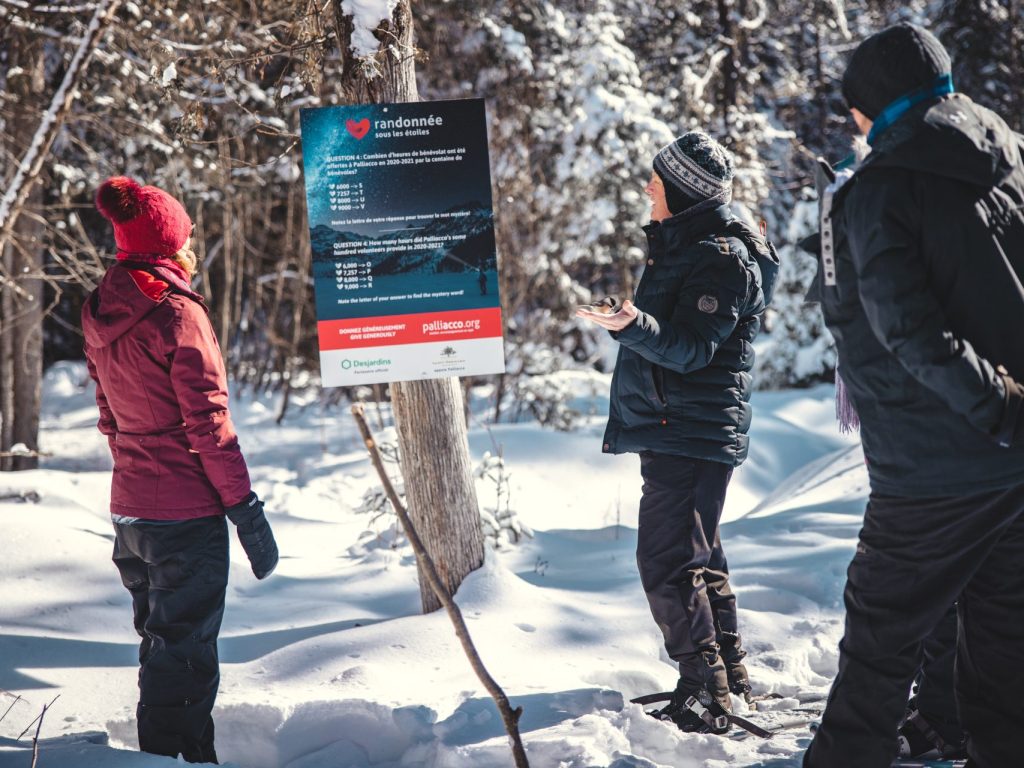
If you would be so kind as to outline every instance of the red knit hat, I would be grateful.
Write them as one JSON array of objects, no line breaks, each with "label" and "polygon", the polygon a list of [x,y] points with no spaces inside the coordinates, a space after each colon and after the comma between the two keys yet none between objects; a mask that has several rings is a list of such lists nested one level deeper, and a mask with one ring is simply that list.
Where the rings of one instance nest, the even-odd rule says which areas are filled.
[{"label": "red knit hat", "polygon": [[117,176],[107,180],[98,189],[95,200],[96,207],[113,225],[119,257],[128,255],[151,256],[170,256],[176,253],[188,242],[193,226],[191,219],[180,202],[166,192],[154,186],[141,186],[134,180],[124,176]]}]

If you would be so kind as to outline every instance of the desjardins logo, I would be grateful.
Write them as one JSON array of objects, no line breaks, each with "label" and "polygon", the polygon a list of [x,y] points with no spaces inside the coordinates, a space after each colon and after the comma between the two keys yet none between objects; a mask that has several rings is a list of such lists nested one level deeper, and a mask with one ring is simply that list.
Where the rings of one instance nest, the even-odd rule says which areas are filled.
[{"label": "desjardins logo", "polygon": [[392,360],[385,358],[380,358],[369,360],[354,360],[346,358],[341,360],[340,365],[343,370],[349,370],[353,368],[376,368],[384,366],[391,366]]}]

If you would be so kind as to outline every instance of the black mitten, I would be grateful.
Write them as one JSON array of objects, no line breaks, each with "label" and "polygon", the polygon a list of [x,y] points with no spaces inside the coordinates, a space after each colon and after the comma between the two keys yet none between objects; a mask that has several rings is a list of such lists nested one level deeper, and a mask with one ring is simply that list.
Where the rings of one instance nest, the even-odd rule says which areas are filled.
[{"label": "black mitten", "polygon": [[243,501],[225,510],[225,514],[236,527],[239,540],[250,561],[252,570],[257,579],[263,579],[272,573],[278,563],[279,555],[274,536],[263,510],[263,504],[253,491]]}]

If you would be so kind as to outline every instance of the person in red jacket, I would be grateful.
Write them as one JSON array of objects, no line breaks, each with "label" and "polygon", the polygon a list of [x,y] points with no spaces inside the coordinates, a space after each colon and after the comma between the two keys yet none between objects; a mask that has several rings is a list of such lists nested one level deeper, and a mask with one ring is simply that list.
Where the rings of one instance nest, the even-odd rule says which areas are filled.
[{"label": "person in red jacket", "polygon": [[217,640],[223,615],[228,572],[227,518],[234,522],[256,577],[265,578],[277,564],[278,551],[258,497],[251,489],[249,476],[228,409],[227,383],[221,353],[202,298],[189,287],[197,262],[190,243],[193,225],[183,206],[165,191],[116,176],[101,184],[96,196],[96,207],[113,225],[118,257],[83,307],[82,322],[89,373],[95,381],[100,431],[107,436],[114,463],[110,507],[115,531],[114,562],[133,600],[135,627],[141,638],[137,718],[140,750],[184,759],[188,762],[216,763],[212,710],[219,682]]}]

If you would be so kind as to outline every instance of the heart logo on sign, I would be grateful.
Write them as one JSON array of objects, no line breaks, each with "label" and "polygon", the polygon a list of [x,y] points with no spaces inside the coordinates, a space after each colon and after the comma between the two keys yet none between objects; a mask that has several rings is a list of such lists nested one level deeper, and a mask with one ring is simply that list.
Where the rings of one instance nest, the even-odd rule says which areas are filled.
[{"label": "heart logo on sign", "polygon": [[362,120],[356,121],[352,119],[348,119],[346,122],[346,128],[351,135],[358,140],[360,140],[366,136],[370,129],[370,122],[368,118],[363,118]]}]

